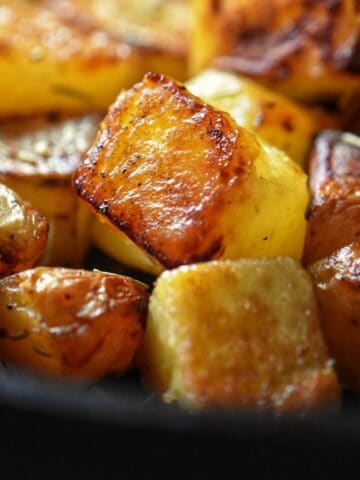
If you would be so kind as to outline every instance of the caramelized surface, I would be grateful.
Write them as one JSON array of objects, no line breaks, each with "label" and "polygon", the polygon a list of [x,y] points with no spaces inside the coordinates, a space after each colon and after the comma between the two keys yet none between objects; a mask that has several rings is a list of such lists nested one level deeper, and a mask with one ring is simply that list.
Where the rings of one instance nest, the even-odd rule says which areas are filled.
[{"label": "caramelized surface", "polygon": [[333,131],[329,131],[322,134],[317,138],[310,161],[310,185],[312,196],[312,202],[309,214],[308,231],[305,245],[304,262],[308,264],[330,255],[338,249],[360,239],[360,137],[351,134]]},{"label": "caramelized surface", "polygon": [[33,266],[39,259],[44,252],[46,245],[48,230],[48,225],[46,219],[39,214],[32,206],[29,202],[25,202],[13,191],[0,183],[0,277],[6,276]]},{"label": "caramelized surface", "polygon": [[106,216],[132,239],[165,266],[169,267],[220,256],[224,248],[219,222],[226,203],[227,193],[232,186],[246,184],[255,157],[260,149],[256,140],[244,130],[237,130],[231,118],[200,102],[182,87],[166,77],[149,74],[132,89],[120,95],[104,123],[96,143],[75,175],[76,186],[81,196],[86,199],[102,214]]},{"label": "caramelized surface", "polygon": [[199,69],[214,58],[213,65],[220,69],[236,71],[256,78],[288,95],[305,100],[318,101],[322,98],[345,96],[360,89],[359,58],[360,11],[356,0],[296,0],[278,0],[270,2],[263,0],[250,1],[238,0],[225,0],[214,2],[202,2],[202,0],[192,0],[195,17],[195,28],[193,46],[193,68]]},{"label": "caramelized surface", "polygon": [[[79,194],[101,215],[116,226],[153,259],[155,265],[170,268],[180,265],[222,257],[233,258],[248,256],[301,255],[305,228],[304,213],[307,201],[306,176],[285,154],[259,143],[255,135],[237,126],[228,114],[218,111],[204,103],[170,78],[148,73],[143,81],[119,96],[102,125],[94,146],[73,178]],[[277,207],[285,195],[287,199],[286,211]]]},{"label": "caramelized surface", "polygon": [[339,387],[321,334],[316,305],[309,278],[296,262],[288,258],[258,259],[207,263],[179,268],[162,274],[158,279],[150,300],[149,315],[143,355],[143,376],[169,399],[176,399],[190,406],[201,407],[232,407],[247,406],[284,411],[322,406],[335,403],[339,395]]},{"label": "caramelized surface", "polygon": [[187,86],[191,92],[218,109],[228,112],[240,126],[255,132],[265,140],[271,144],[286,152],[289,156],[303,167],[307,166],[309,152],[314,134],[335,120],[317,111],[313,111],[282,96],[242,76],[216,70],[209,69],[202,72],[188,81]]},{"label": "caramelized surface", "polygon": [[41,267],[6,278],[0,282],[0,359],[15,362],[51,375],[62,376],[69,376],[84,380],[96,379],[111,373],[120,373],[129,368],[134,354],[142,338],[146,313],[148,297],[145,286],[132,279],[112,274],[57,268],[49,268]]},{"label": "caramelized surface", "polygon": [[309,269],[312,276],[315,288],[315,292],[320,308],[322,329],[331,353],[336,360],[336,367],[340,374],[340,378],[354,390],[360,393],[360,243],[354,243],[337,251],[331,255],[313,264]]},{"label": "caramelized surface", "polygon": [[94,113],[82,116],[70,117],[57,115],[39,116],[27,118],[18,118],[0,122],[0,175],[10,178],[21,178],[28,177],[45,181],[52,180],[68,180],[79,165],[83,156],[88,149],[96,134],[102,115]]},{"label": "caramelized surface", "polygon": [[42,264],[73,267],[80,265],[89,245],[89,213],[80,203],[70,184],[71,176],[90,145],[97,130],[102,115],[94,113],[82,116],[72,117],[62,115],[36,116],[27,118],[7,120],[0,123],[0,179],[36,207],[40,213],[48,219],[50,229],[46,251],[42,259]]}]

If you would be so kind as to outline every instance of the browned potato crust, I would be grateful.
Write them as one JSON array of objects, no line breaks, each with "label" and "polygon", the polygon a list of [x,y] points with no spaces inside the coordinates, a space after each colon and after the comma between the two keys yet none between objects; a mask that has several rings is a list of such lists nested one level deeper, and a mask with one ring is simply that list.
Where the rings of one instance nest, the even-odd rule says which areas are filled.
[{"label": "browned potato crust", "polygon": [[287,153],[290,157],[305,169],[307,165],[310,150],[314,135],[327,128],[336,128],[340,125],[334,118],[317,109],[311,109],[301,105],[243,76],[221,71],[208,69],[200,73],[186,82],[187,87],[191,92],[216,108],[228,112],[240,126],[255,132],[266,141]]},{"label": "browned potato crust", "polygon": [[129,368],[134,354],[143,336],[148,298],[148,294],[144,285],[132,279],[113,274],[58,268],[39,267],[4,279],[0,283],[0,359],[17,363],[50,375],[68,376],[83,380],[92,380],[111,373],[120,373]]},{"label": "browned potato crust", "polygon": [[192,0],[195,16],[195,29],[192,53],[195,57],[193,68],[199,70],[214,57],[213,65],[217,68],[230,70],[251,76],[288,95],[304,100],[317,102],[322,99],[349,95],[360,90],[360,60],[359,51],[360,11],[358,2],[354,0],[222,0],[214,2],[199,0]]},{"label": "browned potato crust", "polygon": [[354,243],[339,250],[330,256],[319,261],[310,266],[309,271],[312,276],[316,295],[320,308],[322,328],[324,335],[331,353],[336,360],[336,367],[342,380],[356,392],[360,393],[360,243]]},{"label": "browned potato crust", "polygon": [[281,411],[287,411],[332,405],[337,402],[340,393],[335,373],[321,333],[316,303],[309,278],[297,262],[289,258],[274,258],[270,259],[246,259],[234,261],[217,261],[183,267],[163,273],[158,279],[151,297],[142,360],[142,369],[145,379],[162,392],[169,400],[175,399],[191,407],[234,407],[269,408]]},{"label": "browned potato crust", "polygon": [[82,157],[89,147],[95,135],[102,115],[96,113],[75,117],[55,115],[20,118],[0,122],[0,180],[20,194],[22,198],[30,201],[48,220],[50,229],[46,252],[42,259],[43,264],[74,267],[80,265],[89,244],[88,222],[89,214],[81,204],[71,186],[71,175],[78,166]]},{"label": "browned potato crust", "polygon": [[238,132],[235,124],[230,117],[200,102],[172,79],[155,74],[147,74],[142,82],[120,95],[110,110],[93,148],[89,152],[85,161],[75,174],[75,185],[80,195],[102,214],[106,216],[134,241],[166,267],[170,268],[185,263],[190,263],[220,256],[223,249],[222,240],[217,220],[226,203],[226,195],[233,182],[246,184],[253,160],[259,149],[257,142],[242,146],[242,141],[248,134],[243,130]]},{"label": "browned potato crust", "polygon": [[29,202],[25,202],[13,191],[0,183],[0,277],[9,275],[31,267],[37,262],[44,252],[48,233],[48,225],[46,219],[39,214],[32,206]]},{"label": "browned potato crust", "polygon": [[304,264],[310,264],[317,260],[328,256],[338,249],[360,239],[360,137],[347,133],[328,131],[320,135],[315,143],[310,162],[310,185],[312,196],[312,202],[309,214],[308,228],[304,254]]},{"label": "browned potato crust", "polygon": [[[238,126],[228,114],[215,109],[194,96],[171,78],[156,74],[147,74],[142,82],[120,95],[102,124],[94,145],[75,174],[74,180],[77,191],[101,216],[114,225],[152,258],[157,267],[167,268],[221,257],[227,258],[286,255],[297,257],[302,250],[305,225],[304,213],[307,200],[306,177],[302,170],[283,153],[267,145],[262,145],[254,134]],[[286,207],[279,209],[278,202],[287,197]],[[272,217],[277,208],[277,216]]]},{"label": "browned potato crust", "polygon": [[45,181],[61,180],[70,182],[71,176],[79,165],[83,156],[90,146],[94,138],[103,115],[100,113],[72,116],[50,113],[50,114],[19,118],[7,119],[0,121],[0,175],[4,178],[31,181],[38,179]]}]

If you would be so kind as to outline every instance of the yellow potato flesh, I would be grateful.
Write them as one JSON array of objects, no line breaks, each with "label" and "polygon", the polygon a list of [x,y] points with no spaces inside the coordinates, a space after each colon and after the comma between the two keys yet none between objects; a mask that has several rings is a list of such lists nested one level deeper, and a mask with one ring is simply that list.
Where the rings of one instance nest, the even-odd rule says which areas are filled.
[{"label": "yellow potato flesh", "polygon": [[309,278],[296,261],[287,258],[213,262],[183,267],[163,273],[158,279],[151,297],[145,342],[141,357],[143,375],[146,381],[165,394],[165,398],[178,400],[187,406],[200,407],[249,406],[259,408],[273,408],[277,410],[289,410],[331,404],[339,397],[339,387],[321,333],[315,300]]},{"label": "yellow potato flesh", "polygon": [[94,27],[88,28],[83,27],[80,21],[73,23],[62,20],[51,8],[45,8],[34,2],[15,2],[8,0],[0,8],[0,43],[2,47],[0,59],[0,92],[2,99],[0,106],[0,116],[56,111],[86,111],[107,108],[115,98],[121,88],[128,87],[141,77],[143,70],[140,52],[125,43],[111,39],[109,34]]},{"label": "yellow potato flesh", "polygon": [[321,127],[321,121],[306,108],[243,77],[229,73],[213,70],[206,70],[188,81],[187,85],[190,91],[215,107],[229,113],[240,126],[254,131],[269,143],[284,151],[294,160],[304,168],[307,163],[307,159],[313,136]]}]

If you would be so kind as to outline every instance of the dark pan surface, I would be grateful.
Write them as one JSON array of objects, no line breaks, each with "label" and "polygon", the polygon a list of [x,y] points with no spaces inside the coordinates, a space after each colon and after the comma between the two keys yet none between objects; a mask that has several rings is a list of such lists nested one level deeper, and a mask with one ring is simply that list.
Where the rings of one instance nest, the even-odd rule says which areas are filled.
[{"label": "dark pan surface", "polygon": [[268,414],[255,414],[247,411],[195,413],[186,412],[174,405],[165,405],[155,396],[145,392],[134,376],[117,379],[109,379],[90,387],[62,383],[44,379],[10,367],[0,381],[0,474],[18,472],[21,478],[27,478],[28,472],[40,471],[46,474],[46,478],[78,478],[86,473],[91,478],[226,478],[340,478],[359,478],[351,475],[360,465],[360,401],[346,394],[342,409],[337,412],[318,412],[308,416],[276,416]]}]

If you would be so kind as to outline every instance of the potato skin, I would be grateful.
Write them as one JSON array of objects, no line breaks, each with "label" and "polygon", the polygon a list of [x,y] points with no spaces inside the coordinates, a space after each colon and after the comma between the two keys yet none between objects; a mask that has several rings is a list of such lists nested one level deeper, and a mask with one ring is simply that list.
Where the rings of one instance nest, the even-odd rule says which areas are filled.
[{"label": "potato skin", "polygon": [[321,99],[334,99],[355,95],[360,89],[359,64],[359,35],[360,13],[357,0],[341,0],[330,2],[319,0],[277,0],[270,2],[266,0],[221,0],[216,2],[192,0],[194,19],[194,29],[191,53],[192,72],[196,73],[203,68],[210,65],[221,70],[234,71],[251,77],[284,94],[303,101],[317,102]]},{"label": "potato skin", "polygon": [[330,256],[316,262],[309,267],[309,271],[312,277],[320,310],[322,330],[331,354],[336,360],[336,368],[339,373],[340,379],[356,392],[360,394],[360,243],[354,243],[337,251]]},{"label": "potato skin", "polygon": [[129,368],[134,354],[143,336],[147,308],[148,294],[144,285],[132,279],[113,274],[59,268],[39,267],[7,278],[0,282],[0,358],[17,363],[49,375],[70,377],[85,381],[94,380],[111,373],[121,373]]},{"label": "potato skin", "polygon": [[71,176],[94,138],[102,115],[96,113],[80,116],[52,115],[40,115],[27,118],[7,120],[0,122],[0,180],[18,193],[23,198],[30,201],[49,222],[49,233],[46,251],[42,259],[42,264],[72,267],[79,266],[86,253],[90,240],[88,231],[89,213],[79,201],[71,186]]},{"label": "potato skin", "polygon": [[[80,196],[152,258],[157,267],[167,268],[221,257],[230,258],[283,255],[298,257],[302,251],[305,226],[304,213],[308,198],[305,173],[283,153],[259,142],[255,135],[236,125],[230,116],[207,105],[169,77],[148,73],[141,82],[119,96],[103,123],[93,146],[74,176],[74,184]],[[286,211],[274,213],[283,196],[287,197]]]},{"label": "potato skin", "polygon": [[314,146],[310,161],[310,186],[312,197],[311,207],[308,214],[308,226],[304,252],[304,263],[308,265],[320,259],[328,256],[340,248],[360,239],[360,137],[347,133],[335,131],[328,131],[319,135]]},{"label": "potato skin", "polygon": [[142,372],[145,380],[165,395],[168,400],[175,399],[189,407],[245,407],[288,411],[333,405],[339,398],[339,386],[321,333],[315,300],[309,278],[297,262],[288,258],[252,259],[232,261],[218,261],[183,267],[162,274],[157,281],[151,297],[147,327],[142,355]]},{"label": "potato skin", "polygon": [[13,191],[4,185],[0,184],[0,277],[9,275],[31,267],[37,262],[44,252],[46,245],[48,230],[48,224],[45,218],[40,215],[32,206],[29,202],[24,201]]}]

